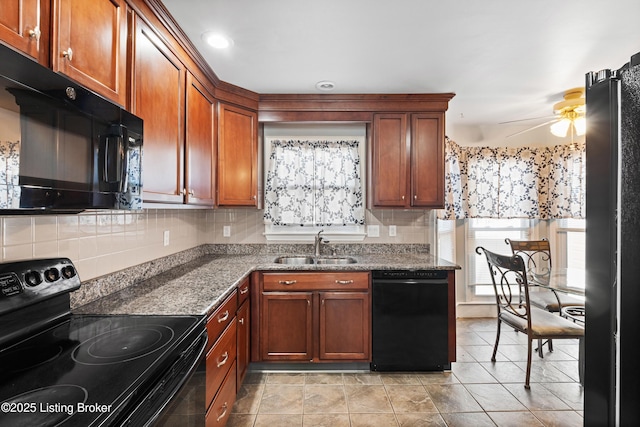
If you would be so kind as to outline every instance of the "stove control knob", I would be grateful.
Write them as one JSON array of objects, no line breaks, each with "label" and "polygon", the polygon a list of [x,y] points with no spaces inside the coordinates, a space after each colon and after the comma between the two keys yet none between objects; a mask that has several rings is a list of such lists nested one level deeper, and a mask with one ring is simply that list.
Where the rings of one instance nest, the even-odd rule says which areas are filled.
[{"label": "stove control knob", "polygon": [[50,268],[46,270],[45,269],[44,275],[47,282],[53,282],[57,281],[60,277],[60,275],[59,271],[55,268]]},{"label": "stove control knob", "polygon": [[66,279],[70,279],[76,275],[76,272],[73,266],[71,265],[67,265],[61,269],[62,276]]},{"label": "stove control knob", "polygon": [[27,285],[32,287],[35,286],[39,285],[43,281],[42,277],[40,273],[36,271],[30,271],[25,273],[24,278]]}]

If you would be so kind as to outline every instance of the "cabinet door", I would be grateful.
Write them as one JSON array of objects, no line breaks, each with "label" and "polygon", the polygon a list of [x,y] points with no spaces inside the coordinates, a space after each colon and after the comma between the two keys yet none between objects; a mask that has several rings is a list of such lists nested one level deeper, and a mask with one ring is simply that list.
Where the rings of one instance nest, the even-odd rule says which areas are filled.
[{"label": "cabinet door", "polygon": [[144,144],[143,163],[144,201],[182,203],[183,175],[184,119],[183,115],[184,105],[185,69],[183,65],[141,19],[137,17],[136,24],[133,102],[132,111],[144,120]]},{"label": "cabinet door", "polygon": [[250,358],[250,336],[249,332],[250,328],[250,313],[249,300],[246,300],[239,309],[236,316],[237,318],[237,354],[236,358],[237,366],[237,387],[239,389],[246,374]]},{"label": "cabinet door", "polygon": [[436,113],[426,114],[411,114],[411,121],[411,206],[418,207],[444,208],[444,131],[443,127],[444,115]]},{"label": "cabinet door", "polygon": [[257,169],[258,165],[257,152],[257,116],[256,112],[220,103],[219,109],[218,169],[218,205],[223,206],[257,206]]},{"label": "cabinet door", "polygon": [[48,51],[48,36],[49,0],[2,0],[0,3],[0,40],[32,57],[45,66],[48,65],[49,52]]},{"label": "cabinet door", "polygon": [[312,292],[265,292],[262,296],[261,340],[262,354],[262,360],[301,360],[308,361],[312,360]]},{"label": "cabinet door", "polygon": [[408,202],[408,178],[407,119],[406,114],[376,114],[374,118],[373,141],[373,169],[372,173],[373,205],[377,207],[404,207]]},{"label": "cabinet door", "polygon": [[125,0],[53,0],[52,65],[54,71],[61,72],[79,83],[124,106],[126,102],[127,14],[127,6]]},{"label": "cabinet door", "polygon": [[370,360],[370,300],[368,292],[320,292],[320,312],[319,359],[344,360]]},{"label": "cabinet door", "polygon": [[186,203],[191,204],[212,206],[214,202],[214,172],[215,156],[214,152],[215,142],[215,100],[203,86],[191,74],[187,72],[186,109],[186,163],[185,167],[186,177]]}]

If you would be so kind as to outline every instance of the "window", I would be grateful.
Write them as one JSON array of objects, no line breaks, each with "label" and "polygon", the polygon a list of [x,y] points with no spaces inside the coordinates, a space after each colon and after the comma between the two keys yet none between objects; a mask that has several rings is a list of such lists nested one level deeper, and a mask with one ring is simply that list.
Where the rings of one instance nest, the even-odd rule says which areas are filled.
[{"label": "window", "polygon": [[468,219],[467,224],[467,235],[466,239],[467,249],[467,283],[472,289],[472,296],[481,297],[494,295],[491,278],[484,255],[478,255],[475,251],[476,246],[481,246],[493,252],[505,254],[511,254],[511,249],[505,242],[505,238],[516,240],[527,240],[532,238],[532,221],[528,219]]},{"label": "window", "polygon": [[363,138],[337,137],[274,138],[265,139],[266,170],[265,187],[265,235],[268,240],[308,240],[322,228],[330,240],[337,241],[361,240],[365,237],[364,228],[365,208],[362,161],[364,148]]},{"label": "window", "polygon": [[553,225],[555,229],[556,245],[556,255],[554,258],[554,264],[561,268],[570,268],[585,269],[585,219],[562,219],[554,221]]}]

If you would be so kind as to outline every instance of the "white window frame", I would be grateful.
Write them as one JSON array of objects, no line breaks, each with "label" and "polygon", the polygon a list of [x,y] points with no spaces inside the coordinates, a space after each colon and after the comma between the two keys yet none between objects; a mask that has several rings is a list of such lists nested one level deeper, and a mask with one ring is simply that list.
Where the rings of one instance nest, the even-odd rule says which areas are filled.
[{"label": "white window frame", "polygon": [[[267,174],[270,168],[271,141],[276,140],[299,139],[336,141],[345,140],[357,140],[361,164],[360,178],[363,195],[363,203],[366,207],[367,172],[366,167],[366,125],[362,123],[352,124],[334,124],[330,125],[279,123],[265,125],[264,136],[263,163],[264,161],[263,175],[264,183],[267,179]],[[294,225],[287,226],[264,224],[264,236],[267,241],[294,242],[313,242],[315,235],[323,229],[323,236],[326,240],[334,242],[356,242],[363,241],[366,236],[366,225],[346,225],[302,227]]]}]

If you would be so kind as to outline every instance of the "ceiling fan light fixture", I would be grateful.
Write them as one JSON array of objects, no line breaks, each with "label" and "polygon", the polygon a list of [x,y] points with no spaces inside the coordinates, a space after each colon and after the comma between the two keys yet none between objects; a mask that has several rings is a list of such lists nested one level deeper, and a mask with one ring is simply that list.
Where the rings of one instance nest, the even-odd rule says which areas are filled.
[{"label": "ceiling fan light fixture", "polygon": [[583,117],[577,117],[573,122],[573,126],[575,127],[576,135],[580,136],[585,135],[586,131],[586,119]]},{"label": "ceiling fan light fixture", "polygon": [[563,119],[559,121],[555,123],[554,123],[550,126],[550,130],[552,134],[558,137],[566,137],[567,133],[569,129],[569,126],[571,126],[571,121],[567,119]]}]

